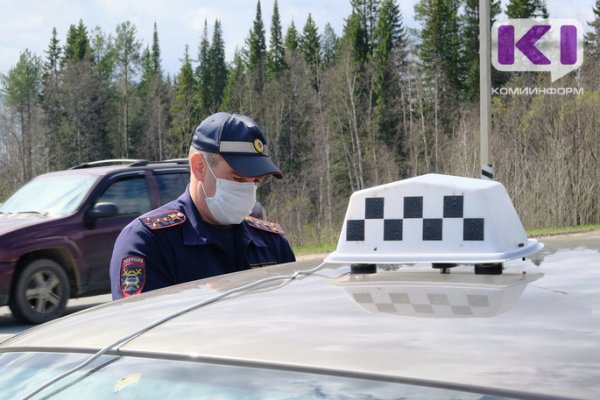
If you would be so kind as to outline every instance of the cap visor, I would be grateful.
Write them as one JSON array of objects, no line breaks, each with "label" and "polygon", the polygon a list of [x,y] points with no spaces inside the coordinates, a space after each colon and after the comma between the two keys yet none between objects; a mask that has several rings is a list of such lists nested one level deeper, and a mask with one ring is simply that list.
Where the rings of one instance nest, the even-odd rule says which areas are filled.
[{"label": "cap visor", "polygon": [[230,166],[238,173],[247,177],[259,177],[268,175],[272,175],[279,179],[283,178],[283,175],[279,168],[266,156],[242,155],[221,154]]}]

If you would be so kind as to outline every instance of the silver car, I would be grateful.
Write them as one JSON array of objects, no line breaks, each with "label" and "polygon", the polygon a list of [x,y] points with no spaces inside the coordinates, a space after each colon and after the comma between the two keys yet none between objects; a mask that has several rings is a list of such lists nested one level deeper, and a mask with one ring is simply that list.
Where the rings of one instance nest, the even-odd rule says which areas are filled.
[{"label": "silver car", "polygon": [[327,257],[245,271],[166,288],[106,304],[37,327],[0,344],[0,399],[484,399],[509,398],[538,399],[599,399],[600,391],[600,237],[546,240],[544,247],[534,239],[528,239],[503,187],[497,183],[434,175],[429,175],[354,193],[351,199],[336,251]]},{"label": "silver car", "polygon": [[374,274],[352,273],[350,266],[325,265],[316,270],[318,259],[247,271],[163,289],[91,309],[36,327],[0,345],[0,399],[22,399],[48,385],[30,398],[83,399],[265,399],[400,399],[580,398],[597,399],[600,395],[600,237],[586,239],[546,241],[546,250],[531,262],[508,262],[503,275],[476,275],[468,267],[457,267],[448,274],[420,265],[381,268]]}]

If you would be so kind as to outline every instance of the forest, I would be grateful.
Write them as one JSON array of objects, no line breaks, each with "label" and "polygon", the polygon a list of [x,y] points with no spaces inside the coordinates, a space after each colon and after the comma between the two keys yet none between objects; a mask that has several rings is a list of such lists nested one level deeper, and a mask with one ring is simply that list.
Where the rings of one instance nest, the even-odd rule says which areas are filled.
[{"label": "forest", "polygon": [[[240,44],[232,60],[226,60],[221,21],[206,21],[196,48],[186,48],[179,71],[172,77],[162,67],[159,27],[155,23],[152,43],[143,44],[132,21],[121,22],[112,33],[77,20],[68,28],[66,38],[58,38],[56,27],[49,35],[48,48],[41,56],[24,49],[16,65],[0,78],[0,202],[36,175],[95,160],[115,158],[158,160],[187,157],[192,132],[203,118],[219,110],[252,116],[268,135],[270,156],[285,174],[284,180],[268,179],[259,189],[259,199],[266,208],[268,219],[282,224],[293,244],[301,245],[331,242],[337,238],[349,196],[355,190],[431,172],[479,178],[479,0],[417,0],[413,15],[420,27],[407,30],[397,0],[350,0],[352,12],[345,18],[343,32],[335,32],[330,24],[318,27],[309,12],[304,23],[282,27],[277,0],[272,1],[272,17],[268,27],[262,17],[262,3],[258,0],[255,15],[245,43]],[[552,83],[548,73],[503,73],[492,69],[492,83],[496,93],[492,98],[491,158],[495,179],[505,185],[526,228],[559,227],[600,223],[600,142],[600,71],[596,66],[600,58],[600,0],[593,5],[594,20],[585,22],[585,61],[581,68]],[[509,0],[503,8],[499,0],[492,0],[492,21],[508,18],[557,18],[542,0]],[[524,95],[522,88],[569,88],[574,90],[539,91],[532,95]]]}]

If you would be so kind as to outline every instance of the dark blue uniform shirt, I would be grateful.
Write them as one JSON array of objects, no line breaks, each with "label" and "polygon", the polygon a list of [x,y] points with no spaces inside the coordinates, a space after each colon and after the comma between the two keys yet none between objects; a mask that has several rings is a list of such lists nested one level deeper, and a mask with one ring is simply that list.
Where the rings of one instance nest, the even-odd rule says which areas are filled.
[{"label": "dark blue uniform shirt", "polygon": [[[208,224],[202,221],[199,213],[192,201],[188,190],[177,199],[134,220],[123,229],[116,241],[110,265],[111,288],[113,299],[135,294],[189,281],[261,266],[295,261],[295,257],[286,238],[274,228],[270,231],[260,229],[263,225],[245,221],[240,224],[225,227]],[[151,223],[158,220],[158,224]]]}]

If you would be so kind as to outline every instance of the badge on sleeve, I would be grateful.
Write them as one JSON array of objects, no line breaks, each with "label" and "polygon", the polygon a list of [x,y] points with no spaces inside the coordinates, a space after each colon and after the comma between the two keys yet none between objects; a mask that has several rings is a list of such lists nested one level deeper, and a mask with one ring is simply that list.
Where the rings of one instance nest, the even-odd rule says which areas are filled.
[{"label": "badge on sleeve", "polygon": [[123,258],[121,262],[120,273],[120,290],[124,297],[127,297],[141,293],[144,287],[146,280],[146,272],[145,259],[141,256],[130,255]]}]

